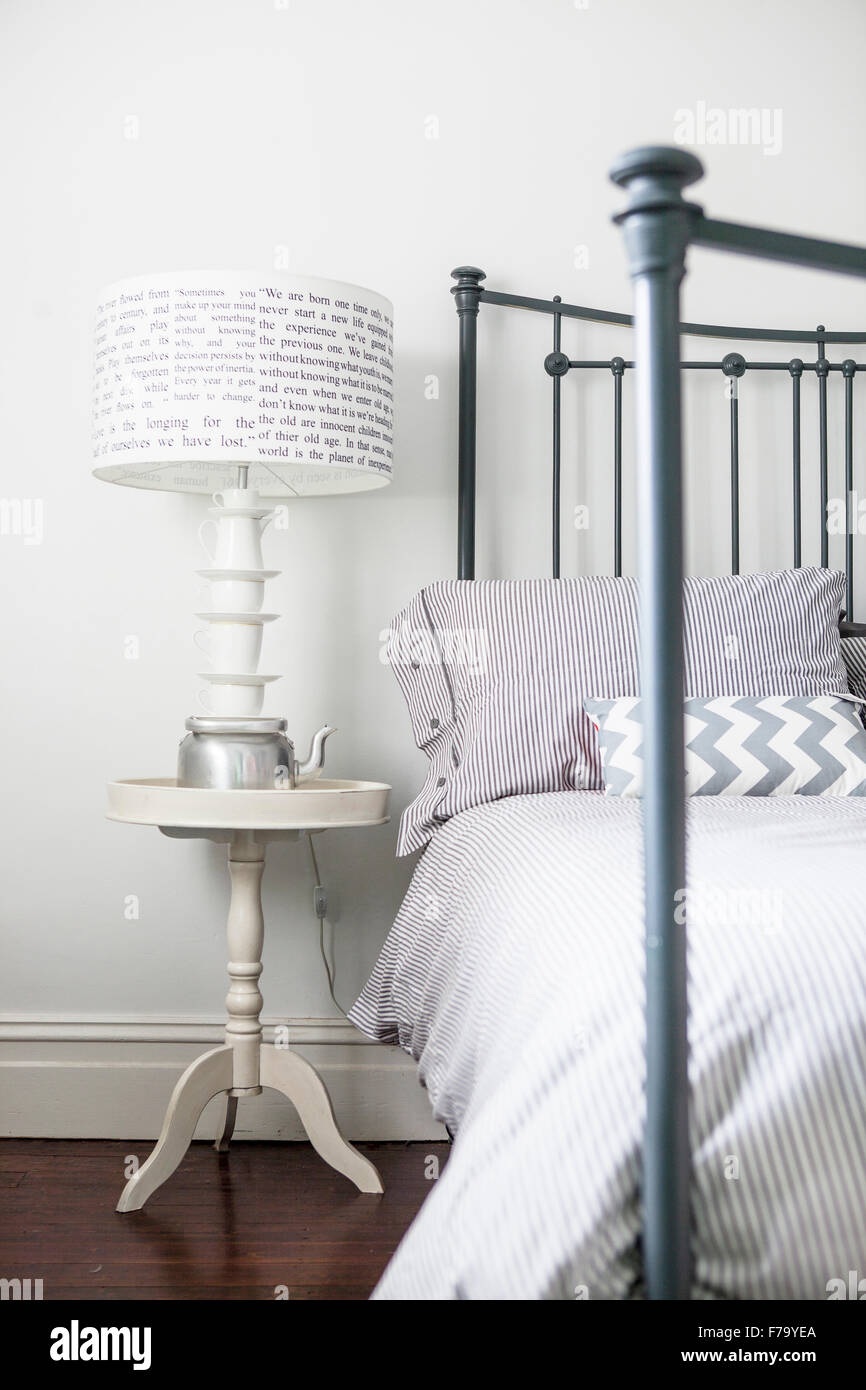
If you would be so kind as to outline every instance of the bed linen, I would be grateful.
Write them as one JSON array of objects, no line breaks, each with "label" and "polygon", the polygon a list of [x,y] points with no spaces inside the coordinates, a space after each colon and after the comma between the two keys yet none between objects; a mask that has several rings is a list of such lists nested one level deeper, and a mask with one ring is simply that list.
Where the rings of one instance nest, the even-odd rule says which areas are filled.
[{"label": "bed linen", "polygon": [[[417,866],[408,895],[350,1018],[372,1037],[398,1043],[416,1059],[436,1114],[457,1136],[448,1163],[373,1294],[377,1299],[622,1299],[642,1296],[638,1191],[643,1102],[643,896],[639,802],[586,791],[514,797],[464,811],[442,827]],[[688,884],[680,907],[688,919],[692,1112],[694,1298],[821,1299],[853,1270],[866,1277],[866,909],[861,886],[866,855],[866,802],[859,798],[692,798],[687,810]]]},{"label": "bed linen", "polygon": [[[397,850],[399,856],[423,847],[454,814],[506,796],[603,787],[598,740],[583,706],[584,698],[622,698],[640,693],[638,581],[629,577],[585,576],[571,579],[441,580],[424,587],[392,622],[383,653],[404,693],[416,744],[430,760],[424,786],[402,813]],[[684,579],[684,679],[686,696],[828,695],[848,692],[838,627],[846,576],[830,569],[805,567],[764,573]]]}]

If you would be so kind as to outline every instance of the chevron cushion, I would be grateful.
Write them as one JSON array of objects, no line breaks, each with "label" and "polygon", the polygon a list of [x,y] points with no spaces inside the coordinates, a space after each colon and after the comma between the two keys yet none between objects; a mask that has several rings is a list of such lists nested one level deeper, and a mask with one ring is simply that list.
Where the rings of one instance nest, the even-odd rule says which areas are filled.
[{"label": "chevron cushion", "polygon": [[[786,795],[866,796],[866,734],[851,699],[829,696],[783,696],[694,698],[684,701],[686,787],[687,795],[751,796]],[[642,706],[639,697],[615,700],[588,699],[583,703],[598,732],[605,791],[609,796],[642,797],[644,777]]]}]

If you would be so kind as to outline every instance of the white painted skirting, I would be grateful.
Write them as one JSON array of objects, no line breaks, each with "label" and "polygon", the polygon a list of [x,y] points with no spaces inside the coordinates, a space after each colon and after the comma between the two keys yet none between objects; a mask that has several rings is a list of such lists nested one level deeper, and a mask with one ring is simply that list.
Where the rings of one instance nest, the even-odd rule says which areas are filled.
[{"label": "white painted skirting", "polygon": [[[0,1133],[6,1137],[109,1138],[147,1140],[156,1139],[174,1083],[193,1057],[223,1041],[223,1020],[215,1016],[192,1019],[145,1015],[122,1018],[6,1015],[0,1015]],[[427,1095],[417,1080],[415,1065],[400,1049],[370,1042],[343,1018],[282,1019],[264,1018],[265,1039],[272,1042],[277,1028],[289,1028],[289,1043],[316,1065],[328,1087],[344,1134],[354,1140],[444,1139],[446,1131],[434,1121]],[[294,1111],[277,1093],[268,1091],[239,1105],[236,1139],[303,1139],[303,1134]],[[215,1103],[205,1111],[196,1136],[209,1138],[217,1120]]]},{"label": "white painted skirting", "polygon": [[[174,1043],[199,1042],[213,1046],[222,1043],[226,1016],[199,1017],[193,1020],[161,1015],[131,1015],[119,1020],[96,1016],[71,1017],[50,1015],[34,1018],[26,1015],[0,1014],[0,1042],[40,1041],[75,1042],[141,1042]],[[377,1047],[348,1021],[338,1017],[302,1019],[270,1019],[262,1016],[265,1041],[273,1041],[275,1028],[289,1027],[291,1042],[302,1044],[338,1044]]]}]

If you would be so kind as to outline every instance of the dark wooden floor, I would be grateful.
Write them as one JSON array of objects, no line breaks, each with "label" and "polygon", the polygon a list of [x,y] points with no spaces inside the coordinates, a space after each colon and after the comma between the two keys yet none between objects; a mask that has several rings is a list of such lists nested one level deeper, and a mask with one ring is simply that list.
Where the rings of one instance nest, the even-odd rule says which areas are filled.
[{"label": "dark wooden floor", "polygon": [[384,1196],[360,1195],[349,1182],[324,1164],[308,1144],[239,1142],[223,1157],[205,1143],[195,1143],[172,1178],[152,1197],[143,1211],[120,1216],[113,1210],[124,1182],[123,1159],[134,1153],[142,1162],[153,1145],[140,1142],[106,1141],[0,1140],[0,1278],[43,1279],[43,1299],[274,1299],[282,1285],[292,1300],[366,1299],[432,1185],[430,1155],[444,1167],[449,1145],[435,1142],[358,1145],[379,1167],[386,1190]]}]

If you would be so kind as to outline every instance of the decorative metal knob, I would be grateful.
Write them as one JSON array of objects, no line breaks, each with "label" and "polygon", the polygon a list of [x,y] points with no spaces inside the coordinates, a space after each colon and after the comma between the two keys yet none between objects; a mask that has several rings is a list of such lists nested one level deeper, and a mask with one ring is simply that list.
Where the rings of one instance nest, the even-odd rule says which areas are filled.
[{"label": "decorative metal knob", "polygon": [[569,360],[566,354],[560,351],[555,351],[548,354],[544,360],[544,367],[546,372],[552,377],[563,376],[569,371]]},{"label": "decorative metal knob", "polygon": [[458,314],[477,314],[481,286],[480,282],[486,278],[486,273],[478,267],[468,266],[462,266],[454,269],[450,274],[458,282],[451,287],[451,292],[455,297],[455,304]]},{"label": "decorative metal knob", "polygon": [[610,177],[613,182],[629,191],[630,199],[628,211],[664,206],[668,202],[678,204],[682,201],[682,189],[702,178],[704,170],[700,160],[689,151],[681,147],[647,146],[629,151],[616,160],[610,171]]},{"label": "decorative metal knob", "polygon": [[726,376],[739,378],[745,374],[747,367],[746,359],[739,353],[728,353],[721,363],[722,369]]}]

